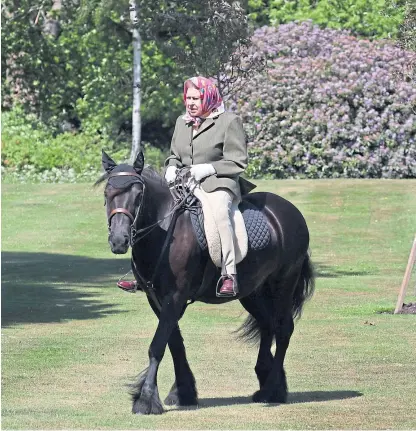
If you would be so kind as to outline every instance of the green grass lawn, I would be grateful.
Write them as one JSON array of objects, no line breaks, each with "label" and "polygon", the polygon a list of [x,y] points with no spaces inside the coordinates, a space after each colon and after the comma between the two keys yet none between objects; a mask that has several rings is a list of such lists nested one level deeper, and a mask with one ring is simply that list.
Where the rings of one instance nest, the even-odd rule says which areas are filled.
[{"label": "green grass lawn", "polygon": [[[197,303],[189,307],[181,323],[189,360],[197,381],[201,407],[191,410],[171,410],[160,416],[133,416],[127,386],[147,364],[147,351],[157,323],[143,294],[126,294],[115,287],[116,280],[129,269],[128,256],[114,257],[108,247],[102,190],[94,190],[88,185],[3,185],[2,202],[2,429],[409,429],[416,428],[416,316],[380,313],[394,308],[416,228],[416,181],[327,180],[317,181],[258,181],[258,190],[276,192],[297,205],[304,215],[310,228],[312,256],[318,275],[315,295],[305,307],[302,319],[297,323],[287,357],[286,366],[290,395],[288,404],[275,406],[252,404],[249,397],[258,388],[254,370],[257,348],[239,342],[233,333],[247,316],[238,302],[221,306],[210,306]],[[158,378],[160,395],[164,399],[173,381],[172,361],[167,351]],[[416,278],[413,274],[405,302],[415,301]]]}]

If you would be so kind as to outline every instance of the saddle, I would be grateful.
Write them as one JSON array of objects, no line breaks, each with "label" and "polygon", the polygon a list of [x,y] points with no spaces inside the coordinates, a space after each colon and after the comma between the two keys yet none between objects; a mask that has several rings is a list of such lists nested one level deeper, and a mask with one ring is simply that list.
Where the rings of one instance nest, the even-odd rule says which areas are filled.
[{"label": "saddle", "polygon": [[[212,261],[217,267],[221,267],[222,262],[220,237],[212,215],[208,213],[204,216],[203,208],[209,205],[205,206],[198,197],[203,200],[203,195],[197,194],[194,187],[195,196],[190,190],[187,181],[189,177],[187,170],[181,170],[175,182],[170,189],[175,201],[177,202],[182,201],[183,205],[189,212],[193,228],[198,244],[203,251],[208,249]],[[234,237],[236,252],[236,263],[240,263],[247,254],[248,250],[260,250],[265,248],[269,243],[271,239],[271,235],[266,218],[260,209],[250,202],[244,199],[238,206],[234,204],[232,210],[231,221],[233,225],[235,235]],[[241,187],[246,193],[255,187],[251,182],[245,181],[250,187],[248,189]],[[241,186],[247,187],[244,183]]]},{"label": "saddle", "polygon": [[[243,201],[238,206],[243,218],[248,240],[248,250],[252,250],[255,251],[264,249],[269,243],[271,239],[270,231],[265,217],[261,210],[249,201],[243,199]],[[191,222],[199,245],[202,250],[208,249],[208,243],[204,226],[204,216],[201,203],[199,200],[195,199],[193,206],[189,207]]]}]

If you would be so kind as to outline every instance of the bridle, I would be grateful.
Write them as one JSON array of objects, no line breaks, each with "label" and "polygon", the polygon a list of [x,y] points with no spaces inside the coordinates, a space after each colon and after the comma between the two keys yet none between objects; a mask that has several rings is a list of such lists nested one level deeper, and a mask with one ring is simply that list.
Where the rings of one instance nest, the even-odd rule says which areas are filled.
[{"label": "bridle", "polygon": [[141,176],[137,173],[133,171],[125,171],[121,172],[116,172],[112,173],[108,176],[108,180],[113,177],[120,176],[132,176],[138,179],[135,183],[140,183],[143,187],[143,196],[140,203],[139,207],[134,215],[128,210],[126,208],[118,207],[112,210],[109,215],[107,225],[109,233],[111,232],[111,223],[112,217],[116,214],[121,213],[126,215],[130,219],[131,223],[131,231],[130,242],[132,247],[137,241],[135,236],[137,236],[136,223],[141,213],[142,205],[144,198],[145,189],[146,185]]}]

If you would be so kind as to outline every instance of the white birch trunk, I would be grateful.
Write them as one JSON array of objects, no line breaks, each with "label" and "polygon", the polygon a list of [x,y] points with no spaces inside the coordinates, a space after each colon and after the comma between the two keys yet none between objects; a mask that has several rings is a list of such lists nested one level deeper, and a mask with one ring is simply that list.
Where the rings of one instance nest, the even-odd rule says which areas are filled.
[{"label": "white birch trunk", "polygon": [[130,17],[133,28],[133,100],[132,123],[132,144],[130,158],[130,162],[132,165],[141,149],[141,118],[140,114],[141,98],[141,39],[139,31],[139,24],[137,12],[137,4],[135,0],[130,0],[129,3]]}]

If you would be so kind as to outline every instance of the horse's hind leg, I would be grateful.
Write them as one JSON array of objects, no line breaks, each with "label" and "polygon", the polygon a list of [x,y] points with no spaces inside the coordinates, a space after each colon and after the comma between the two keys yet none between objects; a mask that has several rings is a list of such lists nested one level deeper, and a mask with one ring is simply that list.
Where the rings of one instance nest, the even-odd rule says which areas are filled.
[{"label": "horse's hind leg", "polygon": [[287,349],[289,345],[290,338],[293,332],[293,319],[290,313],[279,318],[279,328],[276,328],[276,351],[273,359],[273,363],[268,376],[264,384],[253,396],[253,402],[284,403],[287,401],[287,393],[288,393],[286,377],[284,369],[284,361]]},{"label": "horse's hind leg", "polygon": [[286,353],[294,328],[294,322],[292,314],[292,302],[293,292],[299,278],[299,274],[297,273],[273,286],[272,281],[269,281],[270,289],[272,293],[273,315],[272,325],[270,328],[274,333],[276,344],[276,349],[271,368],[268,376],[264,384],[253,396],[253,402],[284,403],[287,401],[287,395],[288,391],[287,386],[286,376],[284,368],[284,361]]},{"label": "horse's hind leg", "polygon": [[259,297],[254,293],[244,298],[240,299],[240,301],[243,306],[251,315],[246,322],[244,330],[245,332],[245,338],[253,338],[257,335],[260,335],[260,346],[257,361],[255,367],[255,371],[261,388],[263,387],[272,368],[273,364],[273,356],[271,352],[271,348],[274,337],[274,333],[271,329],[271,322],[272,314],[268,304],[263,297]]},{"label": "horse's hind leg", "polygon": [[170,336],[168,344],[174,362],[175,378],[175,382],[170,392],[165,400],[165,405],[190,406],[198,404],[197,391],[194,377],[187,360],[185,348],[178,324]]},{"label": "horse's hind leg", "polygon": [[[299,278],[299,271],[278,282],[272,275],[260,290],[241,300],[242,304],[255,319],[249,318],[246,324],[245,338],[252,338],[256,331],[260,337],[260,350],[255,370],[260,384],[260,390],[253,394],[253,402],[269,402],[284,403],[287,399],[287,385],[284,364],[285,356],[294,327],[292,312],[293,304],[293,293]],[[276,342],[276,351],[274,357],[270,350],[274,338]]]}]

